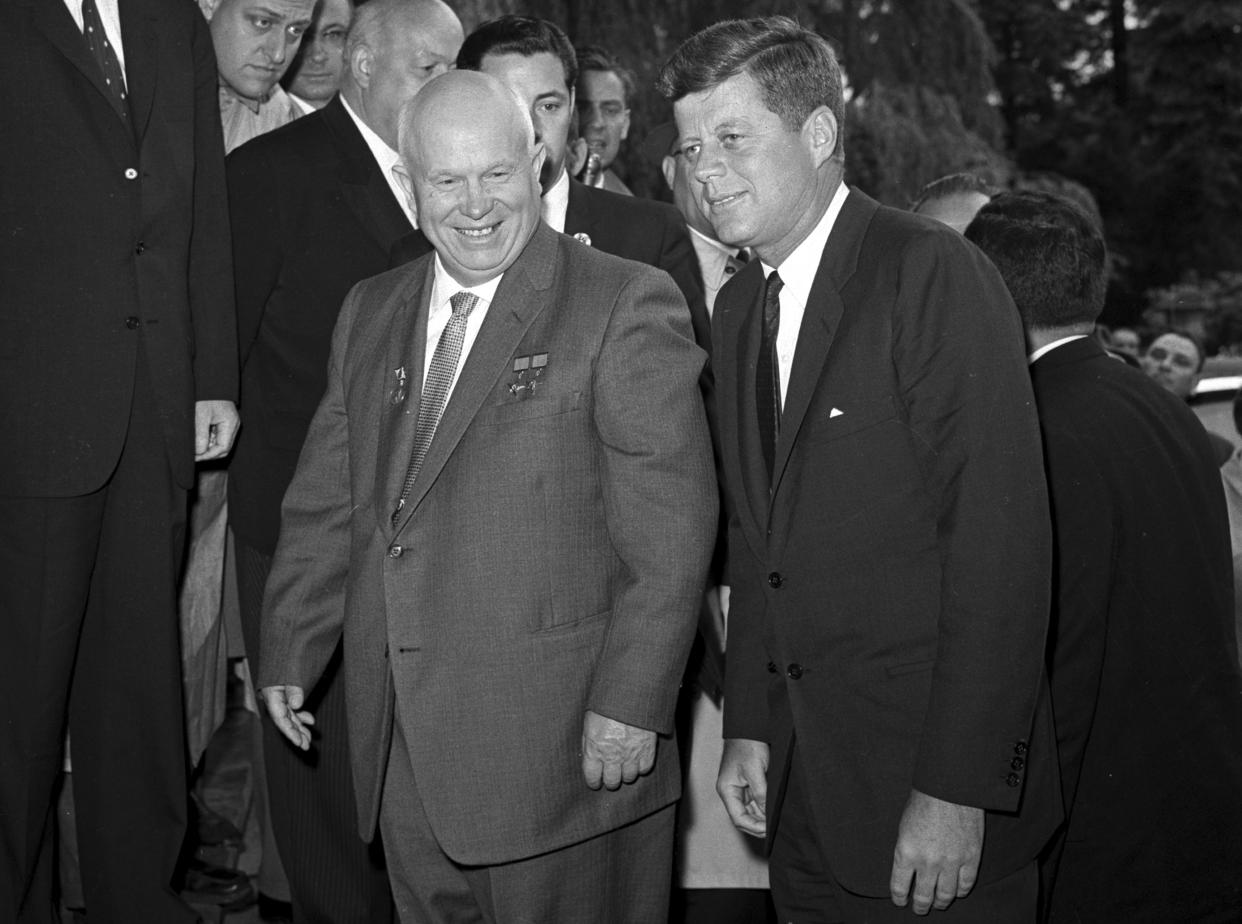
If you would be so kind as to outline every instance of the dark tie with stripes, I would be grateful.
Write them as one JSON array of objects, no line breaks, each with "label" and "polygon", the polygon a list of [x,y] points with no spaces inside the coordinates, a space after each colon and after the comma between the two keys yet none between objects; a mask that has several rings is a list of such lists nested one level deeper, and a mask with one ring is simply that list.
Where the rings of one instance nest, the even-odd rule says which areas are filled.
[{"label": "dark tie with stripes", "polygon": [[83,33],[92,54],[100,68],[114,108],[123,119],[128,119],[128,108],[126,87],[123,73],[115,50],[107,37],[95,0],[82,0]]},{"label": "dark tie with stripes", "polygon": [[756,400],[761,448],[770,481],[773,472],[776,440],[779,430],[781,407],[779,368],[777,358],[777,340],[780,308],[779,295],[784,283],[774,269],[768,277],[765,285],[761,340],[756,372]]},{"label": "dark tie with stripes", "polygon": [[414,444],[399,498],[391,518],[394,526],[409,495],[433,438],[447,401],[449,391],[461,354],[469,315],[478,302],[478,297],[471,292],[459,291],[450,298],[452,314],[437,343],[420,397]]}]

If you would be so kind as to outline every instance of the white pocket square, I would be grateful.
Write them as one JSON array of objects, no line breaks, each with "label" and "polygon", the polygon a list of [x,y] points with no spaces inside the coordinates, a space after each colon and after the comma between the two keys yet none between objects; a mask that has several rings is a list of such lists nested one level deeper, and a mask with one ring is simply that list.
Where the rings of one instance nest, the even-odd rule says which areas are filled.
[{"label": "white pocket square", "polygon": [[842,416],[844,412],[837,408],[833,407],[830,412],[829,417],[830,419]]}]

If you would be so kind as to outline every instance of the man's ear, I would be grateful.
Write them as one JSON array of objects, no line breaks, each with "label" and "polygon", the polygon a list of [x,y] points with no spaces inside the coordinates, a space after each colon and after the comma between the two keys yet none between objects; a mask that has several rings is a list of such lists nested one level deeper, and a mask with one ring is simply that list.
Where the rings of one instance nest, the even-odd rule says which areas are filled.
[{"label": "man's ear", "polygon": [[368,89],[374,73],[375,65],[375,56],[372,50],[366,44],[359,44],[353,50],[348,63],[355,82],[362,89]]},{"label": "man's ear", "polygon": [[402,161],[398,161],[392,168],[394,174],[397,178],[399,184],[406,195],[411,208],[411,211],[417,213],[417,205],[414,193],[414,184],[410,173],[405,165]]},{"label": "man's ear", "polygon": [[542,168],[547,157],[547,150],[544,141],[540,141],[535,143],[532,159],[532,166],[536,179],[536,183],[541,175]]},{"label": "man's ear", "polygon": [[624,141],[627,139],[630,126],[630,111],[627,107],[624,111],[620,134],[620,140]]},{"label": "man's ear", "polygon": [[672,155],[665,155],[662,160],[661,165],[662,173],[669,189],[673,189],[677,166],[676,157]]},{"label": "man's ear", "polygon": [[802,133],[810,145],[817,167],[832,157],[837,148],[839,126],[836,117],[827,106],[821,106],[814,109],[804,122]]}]

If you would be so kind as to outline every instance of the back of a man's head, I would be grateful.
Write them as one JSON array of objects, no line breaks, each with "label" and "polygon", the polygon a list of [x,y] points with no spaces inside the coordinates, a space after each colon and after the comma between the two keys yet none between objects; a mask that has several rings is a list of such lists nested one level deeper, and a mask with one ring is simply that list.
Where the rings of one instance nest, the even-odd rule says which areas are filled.
[{"label": "back of a man's head", "polygon": [[996,191],[982,179],[970,173],[956,173],[936,179],[924,186],[909,209],[916,214],[922,214],[946,224],[961,233],[984,205],[994,196]]},{"label": "back of a man's head", "polygon": [[1103,307],[1107,284],[1107,254],[1102,232],[1080,208],[1068,200],[1046,192],[1021,191],[998,194],[981,209],[965,231],[965,237],[977,245],[999,270],[1020,312],[1028,332],[1090,333]]},{"label": "back of a man's head", "polygon": [[457,68],[465,70],[480,70],[485,56],[510,54],[526,57],[547,53],[560,58],[564,71],[566,87],[572,91],[578,79],[578,63],[574,49],[565,33],[553,23],[543,19],[514,15],[508,15],[482,24],[466,38],[457,57]]},{"label": "back of a man's head", "polygon": [[703,29],[681,44],[661,70],[656,89],[673,104],[690,94],[705,92],[745,72],[759,85],[765,105],[791,130],[799,130],[813,110],[825,105],[836,119],[838,130],[836,157],[844,157],[844,79],[836,55],[826,39],[785,16],[723,21]]}]

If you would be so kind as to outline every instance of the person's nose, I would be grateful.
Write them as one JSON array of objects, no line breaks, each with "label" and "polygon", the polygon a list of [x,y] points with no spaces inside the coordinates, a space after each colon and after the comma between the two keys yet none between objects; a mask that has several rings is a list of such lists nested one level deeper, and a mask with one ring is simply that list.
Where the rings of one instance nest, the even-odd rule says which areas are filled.
[{"label": "person's nose", "polygon": [[329,51],[327,45],[318,34],[309,41],[304,51],[306,59],[319,63],[325,62],[328,58]]},{"label": "person's nose", "polygon": [[467,182],[463,210],[471,219],[477,219],[487,214],[492,209],[492,198],[479,181]]}]

